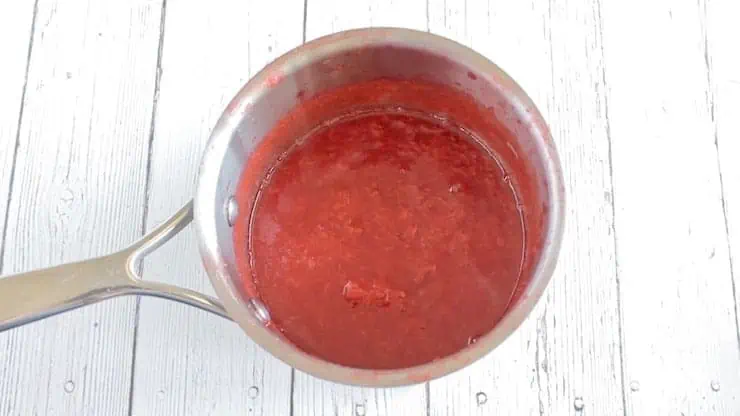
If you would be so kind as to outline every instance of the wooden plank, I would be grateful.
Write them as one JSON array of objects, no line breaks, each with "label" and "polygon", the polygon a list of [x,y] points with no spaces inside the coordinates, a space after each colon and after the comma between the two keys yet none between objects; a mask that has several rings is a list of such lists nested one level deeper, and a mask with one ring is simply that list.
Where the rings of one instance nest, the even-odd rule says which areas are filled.
[{"label": "wooden plank", "polygon": [[576,0],[556,5],[534,1],[488,4],[477,2],[430,2],[430,29],[473,47],[507,70],[532,97],[549,122],[563,162],[568,196],[568,224],[558,269],[544,300],[520,329],[499,349],[470,369],[431,384],[431,414],[454,414],[462,409],[462,414],[566,414],[589,407],[596,414],[616,414],[622,412],[617,294],[615,282],[615,269],[607,137],[604,107],[601,52],[597,13],[590,2]]},{"label": "wooden plank", "polygon": [[4,221],[0,227],[0,272],[2,268],[2,254],[4,246],[4,234],[12,174],[16,158],[16,146],[26,78],[28,58],[33,25],[34,1],[11,2],[0,6],[0,39],[4,39],[0,46],[0,56],[4,56],[3,63],[0,67],[0,99],[0,221]]},{"label": "wooden plank", "polygon": [[[200,157],[211,130],[228,102],[248,79],[272,59],[301,43],[303,34],[303,2],[284,0],[270,2],[223,0],[207,2],[168,2],[165,11],[164,36],[151,166],[147,229],[151,229],[192,198]],[[191,415],[215,414],[288,415],[290,410],[291,369],[259,348],[233,323],[189,307],[157,299],[141,299],[136,347],[132,415],[164,414]],[[194,233],[189,229],[148,258],[144,271],[145,278],[175,284],[213,294],[213,290],[200,262]]]},{"label": "wooden plank", "polygon": [[[372,389],[340,385],[316,379],[296,370],[293,399],[293,414],[297,416],[308,415],[314,416],[333,415],[384,415],[388,414],[411,415],[426,414],[427,399],[425,385],[391,389]],[[306,39],[309,40],[338,31],[371,26],[391,26],[412,28],[420,30],[427,30],[426,11],[426,2],[422,0],[364,0],[351,2],[339,0],[307,0]]]},{"label": "wooden plank", "polygon": [[306,0],[307,11],[306,22],[306,39],[309,40],[339,31],[365,27],[400,27],[421,30],[428,29],[426,0],[357,0],[353,1],[333,0]]},{"label": "wooden plank", "polygon": [[[64,1],[40,0],[37,6],[15,174],[12,186],[4,255],[4,273],[18,272],[85,258],[113,251],[135,240],[142,232],[146,173],[159,22],[160,4],[150,1]],[[134,299],[120,299],[85,308],[0,334],[2,357],[0,371],[0,414],[59,414],[122,415],[128,413],[133,335]]]},{"label": "wooden plank", "polygon": [[[723,187],[723,203],[730,253],[730,265],[734,280],[733,293],[736,305],[735,323],[738,334],[738,345],[740,349],[740,326],[739,322],[740,312],[740,165],[737,161],[737,157],[740,153],[740,119],[737,114],[740,107],[740,56],[735,39],[740,39],[740,27],[736,24],[734,16],[740,16],[740,3],[732,0],[703,2],[702,21],[706,46],[705,57],[708,70],[710,89],[709,93],[710,109],[715,132],[715,144],[717,148],[720,170],[720,180]],[[740,414],[740,403],[736,409]]]},{"label": "wooden plank", "polygon": [[[473,48],[499,65],[518,81],[532,96],[542,111],[547,111],[551,90],[551,71],[550,50],[546,27],[547,3],[529,1],[521,2],[508,2],[489,6],[488,2],[429,0],[429,28],[431,32],[447,37]],[[503,344],[492,353],[469,367],[449,376],[430,382],[429,399],[431,416],[484,415],[498,414],[534,415],[539,414],[542,404],[539,399],[540,381],[537,366],[539,342],[537,332],[546,330],[541,319],[544,309],[541,303],[529,319]],[[523,55],[523,49],[530,52]]]},{"label": "wooden plank", "polygon": [[597,415],[615,415],[624,413],[619,304],[616,263],[609,140],[602,40],[598,4],[588,0],[571,0],[550,3],[550,31],[553,67],[553,98],[549,121],[560,153],[565,175],[568,200],[566,233],[560,256],[559,269],[547,298],[545,319],[548,327],[544,357],[539,364],[545,374],[543,387],[546,391],[547,414],[589,413]]},{"label": "wooden plank", "polygon": [[[4,64],[0,66],[0,104],[0,217],[3,221],[0,230],[0,272],[9,270],[2,265],[5,249],[5,233],[8,220],[8,210],[10,191],[17,154],[16,149],[20,124],[23,98],[25,91],[26,80],[33,27],[35,3],[32,1],[4,3],[0,11],[0,43],[0,56],[4,57]],[[8,400],[19,386],[2,382],[11,378],[6,376],[9,370],[10,352],[7,347],[10,335],[0,334],[0,342],[3,346],[0,350],[0,414],[7,414],[16,407]]]},{"label": "wooden plank", "polygon": [[[632,389],[626,396],[627,412],[638,415],[685,414],[737,414],[740,407],[740,360],[728,249],[715,142],[715,125],[712,121],[712,91],[709,87],[706,55],[707,29],[703,2],[626,2],[618,0],[604,0],[602,10],[609,125],[611,134],[618,264],[623,321],[624,381]],[[721,61],[723,51],[719,49],[714,56]],[[737,48],[725,50],[729,54],[736,54]],[[714,36],[729,36],[726,32]]]}]

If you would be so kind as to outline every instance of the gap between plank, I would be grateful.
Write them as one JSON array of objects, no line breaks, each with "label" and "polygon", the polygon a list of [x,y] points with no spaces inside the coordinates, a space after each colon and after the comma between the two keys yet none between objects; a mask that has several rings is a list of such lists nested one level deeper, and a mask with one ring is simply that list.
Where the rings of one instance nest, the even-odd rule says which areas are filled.
[{"label": "gap between plank", "polygon": [[29,43],[27,53],[27,58],[23,85],[20,100],[20,104],[15,141],[13,148],[13,155],[11,161],[11,166],[7,201],[8,207],[3,221],[2,230],[2,247],[0,247],[0,273],[2,273],[4,266],[4,257],[7,238],[6,234],[10,211],[9,207],[12,199],[13,187],[19,144],[20,146],[20,136],[25,104],[25,99],[27,88],[28,77],[30,66],[30,61],[33,47],[38,8],[38,0],[35,0],[33,9]]},{"label": "gap between plank", "polygon": [[308,4],[308,0],[304,0],[304,5],[303,22],[302,43],[304,44],[306,43],[307,29],[307,20]]},{"label": "gap between plank", "polygon": [[612,218],[612,233],[614,246],[616,298],[618,311],[617,316],[619,335],[620,374],[621,382],[623,413],[627,414],[627,407],[625,377],[624,371],[626,364],[623,350],[625,341],[622,319],[622,310],[621,287],[618,248],[616,230],[616,207],[615,203],[616,195],[614,183],[613,155],[612,146],[612,137],[609,116],[608,93],[606,78],[606,64],[605,60],[603,26],[604,22],[601,10],[602,6],[601,0],[596,1],[596,10],[598,15],[599,25],[599,38],[601,53],[602,84],[604,89],[604,115],[606,132],[608,147],[608,158],[611,194]]},{"label": "gap between plank", "polygon": [[[165,32],[165,25],[167,0],[163,0],[162,4],[160,20],[160,30],[155,73],[155,79],[152,110],[148,144],[148,155],[146,167],[145,194],[141,231],[142,236],[146,234],[149,207],[151,180],[151,169],[155,126],[162,70],[161,66]],[[131,370],[129,392],[129,403],[128,415],[132,416],[133,409],[134,387],[136,365],[136,357],[140,315],[140,308],[141,296],[136,296],[136,300],[134,322],[134,330],[132,350]],[[138,271],[141,277],[143,273],[143,264],[139,264]]]},{"label": "gap between plank", "polygon": [[[289,397],[290,395],[289,412],[289,416],[294,416],[295,375],[295,369],[291,365],[290,384],[290,390]],[[304,0],[303,22],[302,39],[302,44],[306,44],[307,32],[307,24],[308,4],[308,0]]]},{"label": "gap between plank", "polygon": [[[737,289],[735,282],[735,275],[733,261],[728,214],[724,192],[724,182],[719,152],[718,133],[717,122],[715,118],[716,103],[714,95],[709,54],[706,2],[701,2],[703,22],[700,22],[704,44],[704,60],[707,78],[707,91],[708,107],[712,123],[719,181],[721,203],[723,214],[726,242],[728,250],[728,255],[730,274],[730,279],[734,304],[738,305]],[[738,307],[735,308],[735,320],[738,348],[740,352],[740,319],[738,315]]]}]

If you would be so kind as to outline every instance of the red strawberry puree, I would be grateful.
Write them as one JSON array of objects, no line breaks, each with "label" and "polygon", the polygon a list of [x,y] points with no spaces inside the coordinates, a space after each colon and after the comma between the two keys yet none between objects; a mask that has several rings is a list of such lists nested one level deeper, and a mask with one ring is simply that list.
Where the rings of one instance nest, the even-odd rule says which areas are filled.
[{"label": "red strawberry puree", "polygon": [[[270,311],[272,323],[287,339],[306,352],[332,362],[357,368],[390,369],[419,365],[459,351],[493,328],[508,307],[523,268],[524,226],[511,179],[494,156],[461,128],[422,113],[386,107],[344,114],[314,130],[274,162],[262,181],[250,214],[234,230],[247,293],[255,290]],[[249,188],[258,178],[245,173],[242,188]]]}]

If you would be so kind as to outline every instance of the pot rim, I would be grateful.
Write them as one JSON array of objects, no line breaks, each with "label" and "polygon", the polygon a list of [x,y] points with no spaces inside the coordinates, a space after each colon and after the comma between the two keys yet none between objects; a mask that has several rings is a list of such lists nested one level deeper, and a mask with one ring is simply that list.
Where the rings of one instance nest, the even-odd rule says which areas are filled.
[{"label": "pot rim", "polygon": [[[246,83],[231,102],[215,126],[202,157],[194,203],[195,228],[203,263],[217,294],[229,315],[258,345],[292,367],[317,377],[334,382],[371,387],[387,387],[417,384],[449,374],[469,365],[491,352],[519,327],[536,305],[550,280],[555,268],[564,230],[565,195],[561,167],[552,137],[542,116],[532,101],[517,83],[495,64],[470,48],[441,36],[409,29],[393,28],[366,28],[346,31],[322,37],[302,45],[288,52],[269,64]],[[432,362],[413,367],[389,370],[360,369],[339,365],[305,353],[273,332],[258,321],[231,280],[231,271],[227,268],[218,243],[214,213],[223,209],[216,206],[217,185],[222,166],[229,150],[229,145],[241,121],[249,112],[249,107],[262,92],[272,74],[290,74],[300,67],[343,51],[374,45],[398,45],[426,50],[436,54],[451,56],[484,76],[486,81],[497,84],[509,101],[531,119],[531,134],[535,137],[537,149],[542,156],[548,197],[549,217],[540,259],[530,282],[524,290],[519,301],[512,307],[492,330],[479,338],[476,343],[453,354]]]}]

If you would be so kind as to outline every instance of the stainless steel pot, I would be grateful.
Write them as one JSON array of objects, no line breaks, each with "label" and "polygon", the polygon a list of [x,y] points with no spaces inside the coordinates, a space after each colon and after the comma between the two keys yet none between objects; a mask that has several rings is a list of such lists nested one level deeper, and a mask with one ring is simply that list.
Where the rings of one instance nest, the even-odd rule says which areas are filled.
[{"label": "stainless steel pot", "polygon": [[[564,196],[561,168],[545,121],[521,88],[498,67],[477,53],[455,42],[427,33],[401,29],[378,28],[342,32],[313,41],[293,50],[270,64],[246,84],[229,105],[213,130],[202,159],[195,198],[162,225],[125,250],[101,258],[0,278],[0,330],[5,330],[58,313],[120,295],[147,295],[176,300],[234,320],[250,338],[275,356],[297,369],[324,379],[349,384],[384,387],[418,383],[442,376],[466,366],[494,349],[523,322],[543,292],[553,272],[563,232]],[[530,277],[521,281],[506,315],[493,330],[456,354],[417,367],[394,370],[369,370],[344,367],[306,354],[265,326],[270,314],[258,298],[249,298],[239,288],[232,237],[231,221],[237,207],[234,198],[239,177],[252,152],[274,125],[303,99],[335,87],[383,77],[427,80],[448,85],[467,92],[477,101],[491,110],[491,116],[516,139],[507,144],[512,156],[526,159],[530,170],[530,186],[542,202],[527,213],[539,224],[541,238],[528,243],[532,248]],[[183,229],[194,218],[204,266],[217,293],[219,300],[184,288],[142,280],[139,271],[142,258]]]}]

